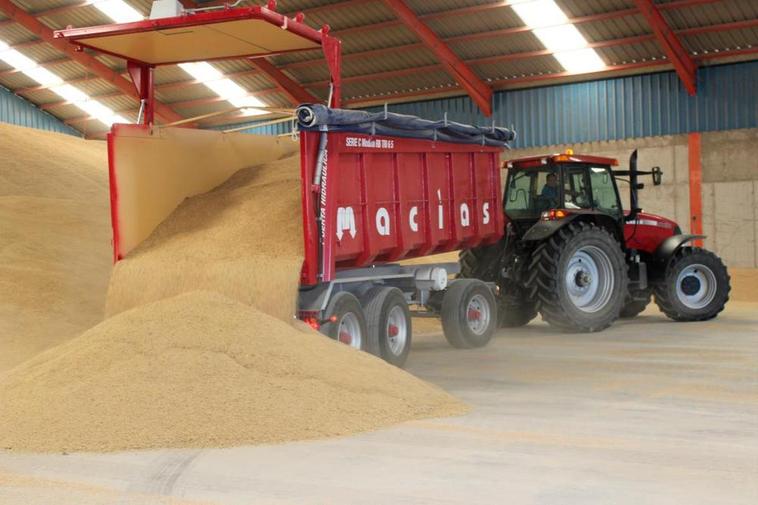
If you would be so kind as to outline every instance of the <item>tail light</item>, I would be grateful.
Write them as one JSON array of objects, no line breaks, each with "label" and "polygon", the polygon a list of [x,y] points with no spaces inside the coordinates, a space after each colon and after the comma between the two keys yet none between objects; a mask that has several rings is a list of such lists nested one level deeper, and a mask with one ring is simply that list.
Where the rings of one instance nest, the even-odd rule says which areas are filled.
[{"label": "tail light", "polygon": [[561,209],[551,209],[546,211],[542,212],[541,216],[541,220],[546,221],[552,221],[562,219],[571,214],[565,210]]}]

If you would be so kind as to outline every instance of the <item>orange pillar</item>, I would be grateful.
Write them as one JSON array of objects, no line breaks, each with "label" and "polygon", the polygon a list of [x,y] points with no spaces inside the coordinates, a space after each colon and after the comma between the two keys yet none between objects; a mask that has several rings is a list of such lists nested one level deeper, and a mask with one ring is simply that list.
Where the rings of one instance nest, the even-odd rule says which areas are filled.
[{"label": "orange pillar", "polygon": [[[701,134],[697,132],[688,134],[688,161],[689,167],[690,229],[690,233],[695,234],[703,234],[702,213],[702,172],[701,149]],[[697,240],[694,245],[702,246],[702,240]]]}]

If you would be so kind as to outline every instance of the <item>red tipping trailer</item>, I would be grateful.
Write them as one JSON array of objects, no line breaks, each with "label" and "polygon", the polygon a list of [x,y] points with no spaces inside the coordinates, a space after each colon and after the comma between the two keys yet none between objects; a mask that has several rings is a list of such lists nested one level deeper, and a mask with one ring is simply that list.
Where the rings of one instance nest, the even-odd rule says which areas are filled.
[{"label": "red tipping trailer", "polygon": [[499,156],[513,134],[509,130],[431,121],[386,113],[383,120],[361,121],[361,112],[340,110],[340,44],[324,27],[318,31],[304,25],[302,14],[289,18],[275,12],[275,1],[266,6],[177,12],[175,16],[118,25],[64,30],[55,33],[77,45],[126,59],[131,77],[142,100],[141,125],[114,125],[108,137],[115,261],[124,257],[187,197],[210,190],[241,168],[276,159],[292,151],[292,140],[154,124],[155,101],[152,74],[156,65],[202,60],[257,57],[322,46],[332,78],[328,107],[315,105],[346,120],[342,123],[301,126],[299,147],[301,156],[304,257],[298,317],[333,338],[377,355],[398,366],[405,362],[411,344],[411,307],[417,315],[441,315],[446,338],[456,348],[486,346],[497,324],[496,284],[474,279],[448,280],[460,270],[457,263],[402,266],[393,262],[430,254],[498,243],[504,232]]}]

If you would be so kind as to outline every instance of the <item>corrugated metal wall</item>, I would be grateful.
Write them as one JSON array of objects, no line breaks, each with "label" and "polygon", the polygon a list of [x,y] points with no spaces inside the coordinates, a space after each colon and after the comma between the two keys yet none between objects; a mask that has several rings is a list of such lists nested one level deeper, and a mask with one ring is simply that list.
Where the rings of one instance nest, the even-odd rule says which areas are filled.
[{"label": "corrugated metal wall", "polygon": [[[758,127],[758,61],[707,67],[699,69],[697,95],[691,98],[683,88],[674,71],[518,90],[497,92],[494,97],[494,118],[497,125],[516,127],[519,136],[512,147],[519,148],[558,144],[655,136],[700,131],[716,131]],[[466,96],[428,101],[389,105],[389,111],[414,115],[430,119],[441,119],[446,111],[449,119],[466,123],[489,124],[492,120],[481,115],[475,105]],[[287,132],[287,124],[264,129],[266,134]],[[369,110],[382,110],[381,106]]]},{"label": "corrugated metal wall", "polygon": [[2,122],[73,135],[78,136],[82,136],[79,132],[65,124],[53,116],[39,109],[29,102],[15,95],[7,89],[0,87],[0,122]]}]

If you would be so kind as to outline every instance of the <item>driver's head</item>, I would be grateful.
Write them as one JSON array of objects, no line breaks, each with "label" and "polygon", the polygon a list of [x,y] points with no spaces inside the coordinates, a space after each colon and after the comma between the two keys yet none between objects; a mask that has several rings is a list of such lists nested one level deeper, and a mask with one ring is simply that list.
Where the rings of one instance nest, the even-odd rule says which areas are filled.
[{"label": "driver's head", "polygon": [[558,183],[556,174],[552,173],[551,173],[547,175],[546,180],[546,185],[549,186],[553,187],[557,186]]}]

